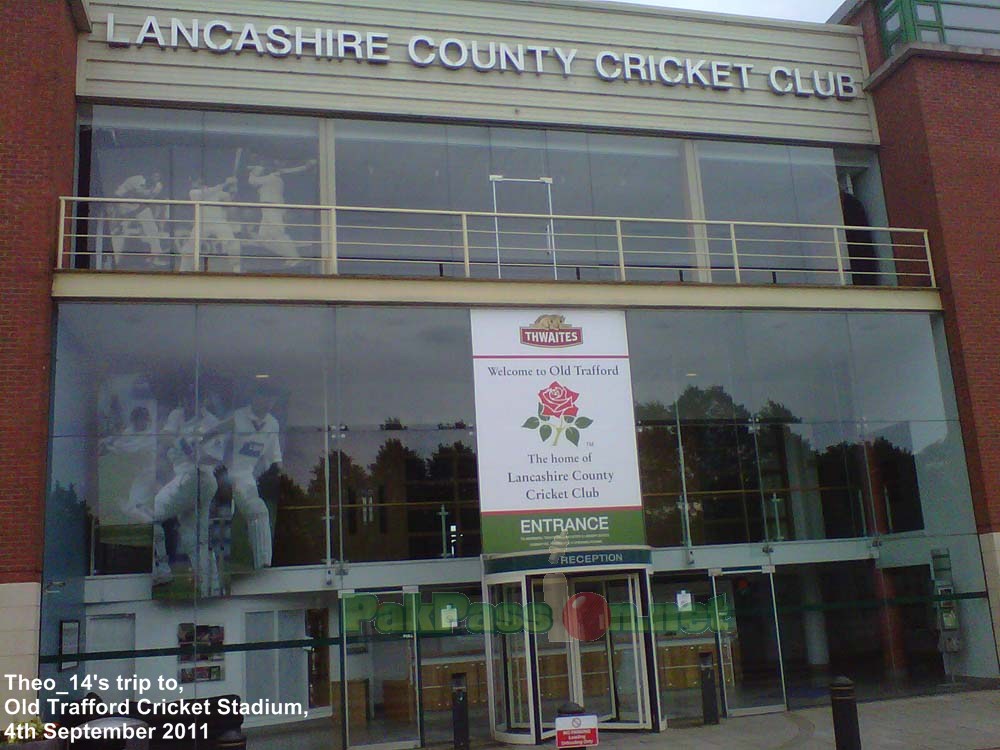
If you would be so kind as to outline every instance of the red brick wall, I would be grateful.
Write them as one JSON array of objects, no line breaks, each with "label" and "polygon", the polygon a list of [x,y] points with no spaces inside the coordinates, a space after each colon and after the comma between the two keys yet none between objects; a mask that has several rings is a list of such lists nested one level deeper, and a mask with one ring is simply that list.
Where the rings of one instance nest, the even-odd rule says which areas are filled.
[{"label": "red brick wall", "polygon": [[885,60],[874,2],[868,2],[858,7],[841,22],[846,25],[860,26],[862,30],[865,50],[870,70],[874,72]]},{"label": "red brick wall", "polygon": [[0,25],[5,40],[0,47],[0,68],[3,72],[4,100],[0,110],[0,271],[3,291],[0,300],[0,535],[0,583],[40,581],[49,402],[52,263],[57,239],[58,195],[71,194],[74,157],[76,32],[66,0],[4,0],[0,5]]},{"label": "red brick wall", "polygon": [[979,531],[1000,531],[1000,283],[1000,211],[997,206],[1000,178],[1000,63],[913,56],[873,90],[882,142],[881,162],[891,224],[928,228],[945,310],[946,325]]}]

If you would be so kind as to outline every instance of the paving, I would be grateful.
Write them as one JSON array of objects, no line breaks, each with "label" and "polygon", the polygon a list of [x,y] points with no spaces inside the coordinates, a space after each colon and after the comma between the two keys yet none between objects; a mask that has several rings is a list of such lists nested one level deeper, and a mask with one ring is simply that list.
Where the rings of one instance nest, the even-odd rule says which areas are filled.
[{"label": "paving", "polygon": [[[1000,750],[1000,689],[862,703],[858,707],[862,744],[865,750],[899,749],[914,750]],[[629,750],[633,748],[675,750],[787,750],[836,750],[830,710],[828,706],[781,713],[721,720],[719,725],[667,730],[660,734],[603,733],[600,746],[606,750]]]},{"label": "paving", "polygon": [[[867,702],[858,705],[863,750],[1000,750],[1000,689]],[[836,750],[829,706],[778,713],[721,720],[720,725],[669,729],[659,734],[605,731],[600,735],[600,750]],[[340,746],[340,732],[325,718],[301,724],[290,737],[287,726],[249,730],[249,750],[332,750]],[[501,745],[487,738],[488,723],[478,716],[473,724],[472,750],[512,750],[519,746]],[[450,721],[428,730],[427,745],[432,750],[452,750]],[[554,741],[549,741],[545,747],[554,748]]]}]

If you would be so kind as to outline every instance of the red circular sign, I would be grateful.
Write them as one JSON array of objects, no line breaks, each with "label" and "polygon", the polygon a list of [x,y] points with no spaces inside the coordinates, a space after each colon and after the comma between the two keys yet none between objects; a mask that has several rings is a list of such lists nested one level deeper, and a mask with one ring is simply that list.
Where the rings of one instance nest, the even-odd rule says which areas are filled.
[{"label": "red circular sign", "polygon": [[610,612],[606,599],[597,593],[589,592],[581,592],[570,597],[563,611],[562,620],[567,633],[578,640],[587,642],[596,640],[604,636],[608,631],[610,619]]}]

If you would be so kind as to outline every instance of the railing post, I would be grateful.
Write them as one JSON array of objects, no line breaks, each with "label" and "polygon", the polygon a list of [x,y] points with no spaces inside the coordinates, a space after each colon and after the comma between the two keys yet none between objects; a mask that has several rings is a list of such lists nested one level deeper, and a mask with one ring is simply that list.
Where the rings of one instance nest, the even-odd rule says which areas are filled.
[{"label": "railing post", "polygon": [[58,241],[57,259],[56,268],[60,270],[63,268],[63,255],[65,251],[65,234],[66,212],[66,197],[60,197]]},{"label": "railing post", "polygon": [[196,273],[201,270],[200,263],[200,247],[201,225],[201,203],[194,203],[194,216],[191,239],[192,241],[193,265],[193,269]]},{"label": "railing post", "polygon": [[843,260],[839,233],[840,229],[839,227],[833,227],[834,239],[834,245],[839,282],[841,286],[847,286],[847,283]]},{"label": "railing post", "polygon": [[741,274],[738,256],[738,247],[735,228],[735,223],[731,222],[729,223],[730,230],[731,250],[732,254],[735,279],[736,284],[741,284]]},{"label": "railing post", "polygon": [[336,207],[330,207],[329,212],[329,227],[327,269],[328,274],[333,275],[338,275],[337,225],[336,227]]},{"label": "railing post", "polygon": [[616,233],[618,253],[620,280],[624,282],[626,279],[626,269],[624,251],[623,236],[622,232],[621,219],[615,219],[616,229]]},{"label": "railing post", "polygon": [[461,218],[463,253],[463,257],[465,278],[471,278],[470,250],[468,228],[468,217],[466,213],[462,213]]},{"label": "railing post", "polygon": [[930,284],[931,288],[936,288],[936,277],[929,242],[929,235],[928,230],[924,229],[922,233],[928,270],[930,278]]}]

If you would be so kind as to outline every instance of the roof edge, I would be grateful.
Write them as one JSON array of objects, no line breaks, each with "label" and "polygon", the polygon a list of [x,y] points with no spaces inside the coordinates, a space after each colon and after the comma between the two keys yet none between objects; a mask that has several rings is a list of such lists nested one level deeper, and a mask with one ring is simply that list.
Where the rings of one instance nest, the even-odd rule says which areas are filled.
[{"label": "roof edge", "polygon": [[78,31],[83,32],[88,32],[92,31],[92,25],[90,17],[90,5],[89,0],[67,0],[75,25]]}]

